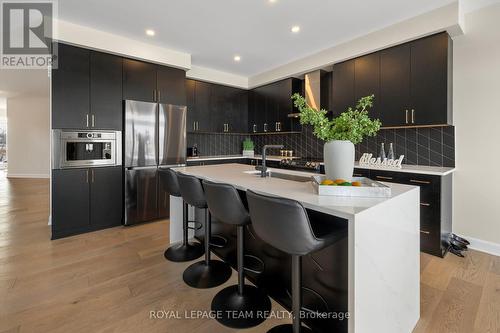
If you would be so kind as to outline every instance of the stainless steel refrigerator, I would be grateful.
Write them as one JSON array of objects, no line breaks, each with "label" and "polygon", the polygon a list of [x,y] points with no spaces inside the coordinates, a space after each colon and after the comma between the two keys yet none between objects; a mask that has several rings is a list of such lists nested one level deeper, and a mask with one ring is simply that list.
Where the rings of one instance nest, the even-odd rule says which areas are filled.
[{"label": "stainless steel refrigerator", "polygon": [[127,100],[125,104],[125,127],[123,143],[125,193],[124,200],[125,213],[124,225],[130,225],[168,217],[169,213],[169,196],[162,185],[160,169],[186,165],[186,118],[187,110],[186,106],[179,106],[167,104],[161,104]]}]

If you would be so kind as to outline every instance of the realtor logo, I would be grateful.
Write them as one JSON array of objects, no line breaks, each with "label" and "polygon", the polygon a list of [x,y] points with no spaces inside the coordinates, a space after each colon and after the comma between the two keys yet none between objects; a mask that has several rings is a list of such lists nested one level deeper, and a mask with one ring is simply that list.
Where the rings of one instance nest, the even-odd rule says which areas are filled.
[{"label": "realtor logo", "polygon": [[52,45],[54,10],[54,1],[33,1],[29,2],[13,1],[2,1],[1,5],[2,29],[1,35],[2,39],[1,67],[6,68],[46,68],[52,64]]}]

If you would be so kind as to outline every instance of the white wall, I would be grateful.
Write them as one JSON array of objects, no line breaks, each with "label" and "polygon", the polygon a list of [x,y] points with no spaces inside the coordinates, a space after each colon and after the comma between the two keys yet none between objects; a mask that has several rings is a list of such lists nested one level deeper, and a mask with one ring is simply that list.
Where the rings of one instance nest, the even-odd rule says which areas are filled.
[{"label": "white wall", "polygon": [[496,4],[467,14],[464,16],[466,31],[465,35],[454,38],[454,121],[456,128],[456,162],[457,170],[454,177],[454,219],[453,224],[454,232],[471,238],[477,247],[488,248],[493,252],[500,251],[500,174],[497,169],[500,164],[499,144],[500,140],[500,107],[497,100],[500,89],[500,4]]},{"label": "white wall", "polygon": [[50,174],[50,122],[49,97],[44,97],[21,96],[7,99],[7,120],[8,132],[7,136],[8,148],[8,177],[35,178],[48,178]]}]

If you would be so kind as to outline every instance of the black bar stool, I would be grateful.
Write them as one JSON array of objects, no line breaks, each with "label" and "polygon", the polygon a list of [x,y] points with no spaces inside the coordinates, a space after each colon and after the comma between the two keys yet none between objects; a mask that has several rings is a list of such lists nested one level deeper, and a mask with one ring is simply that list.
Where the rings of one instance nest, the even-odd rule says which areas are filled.
[{"label": "black bar stool", "polygon": [[274,327],[267,333],[308,333],[314,331],[301,325],[302,294],[301,271],[301,260],[303,256],[319,250],[332,244],[344,237],[346,229],[320,236],[314,235],[306,210],[300,203],[293,200],[263,195],[247,190],[247,196],[248,204],[254,230],[261,239],[276,248],[291,255],[292,259],[292,308],[293,324],[287,324]]},{"label": "black bar stool", "polygon": [[[215,183],[204,180],[203,185],[209,210],[214,217],[219,221],[225,223],[235,225],[237,229],[237,260],[238,284],[230,286],[222,290],[213,298],[211,306],[212,310],[222,314],[215,319],[224,325],[233,328],[247,328],[259,325],[266,319],[263,313],[268,313],[271,309],[271,303],[269,298],[264,291],[254,286],[245,284],[244,265],[244,230],[245,226],[251,223],[250,217],[248,212],[244,205],[238,192],[233,186],[227,184]],[[242,312],[246,316],[240,316]],[[265,264],[259,259],[263,266]]]},{"label": "black bar stool", "polygon": [[[173,245],[166,250],[164,254],[166,259],[175,262],[184,262],[196,259],[203,255],[204,249],[201,243],[188,241],[188,230],[192,228],[188,226],[188,204],[183,200],[183,238],[181,243]],[[181,197],[179,185],[176,172],[170,169],[161,169],[162,180],[166,189],[166,192],[175,197]]]},{"label": "black bar stool", "polygon": [[191,265],[184,271],[183,276],[185,283],[194,288],[210,288],[221,285],[229,279],[232,273],[231,267],[226,262],[210,259],[211,225],[211,216],[207,204],[204,191],[201,182],[197,177],[186,175],[179,173],[177,176],[179,182],[181,195],[185,202],[194,207],[205,210],[205,237],[204,241],[205,251],[205,260],[197,262]]}]

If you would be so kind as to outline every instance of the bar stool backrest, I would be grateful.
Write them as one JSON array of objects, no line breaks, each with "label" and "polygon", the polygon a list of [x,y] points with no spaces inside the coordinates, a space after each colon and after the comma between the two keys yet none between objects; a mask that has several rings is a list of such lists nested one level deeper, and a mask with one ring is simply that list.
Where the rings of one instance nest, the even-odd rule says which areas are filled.
[{"label": "bar stool backrest", "polygon": [[178,173],[177,177],[179,184],[180,192],[184,201],[190,205],[202,209],[207,208],[207,205],[203,188],[200,180],[196,177],[179,173]]},{"label": "bar stool backrest", "polygon": [[161,176],[160,179],[164,182],[164,186],[166,190],[166,192],[173,196],[177,197],[181,197],[180,188],[179,183],[177,177],[177,173],[171,169],[161,169],[160,172]]},{"label": "bar stool backrest", "polygon": [[305,208],[298,202],[293,200],[264,195],[248,190],[247,197],[252,224],[255,231],[260,238],[272,246],[288,254],[302,256],[315,251],[323,243],[315,237]]},{"label": "bar stool backrest", "polygon": [[250,223],[250,217],[248,212],[244,205],[238,192],[232,185],[212,182],[204,180],[203,185],[209,210],[213,217],[221,222],[236,225],[245,225]]}]

